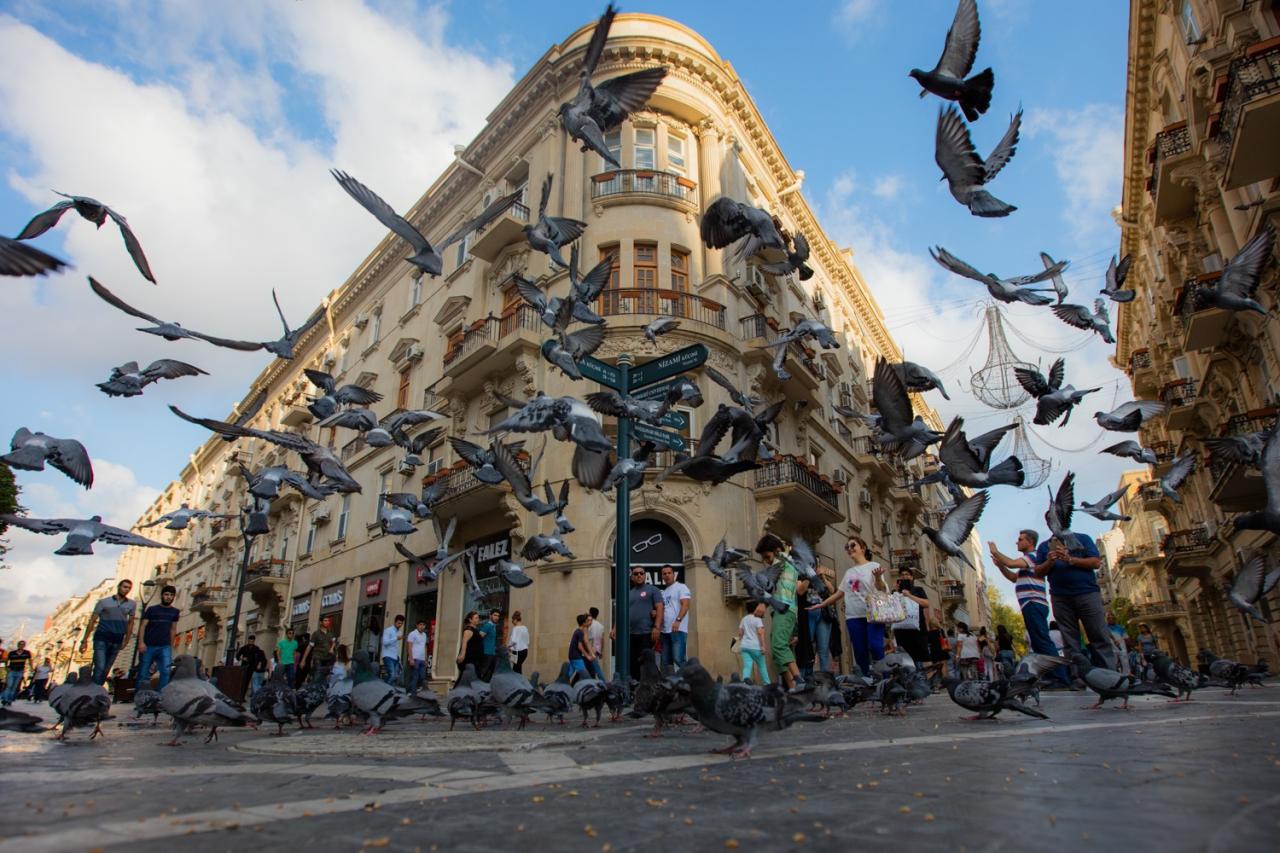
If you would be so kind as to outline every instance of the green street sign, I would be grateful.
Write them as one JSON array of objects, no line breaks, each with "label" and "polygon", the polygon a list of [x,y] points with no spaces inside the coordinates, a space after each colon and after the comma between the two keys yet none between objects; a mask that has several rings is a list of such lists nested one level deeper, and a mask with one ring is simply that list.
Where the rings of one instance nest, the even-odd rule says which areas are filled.
[{"label": "green street sign", "polygon": [[670,377],[703,364],[707,360],[708,350],[704,344],[694,344],[632,368],[629,375],[629,384],[632,389],[651,384]]},{"label": "green street sign", "polygon": [[[615,366],[608,364],[590,356],[586,356],[578,361],[578,368],[584,377],[593,380],[616,390],[621,390],[622,385],[620,372]],[[544,342],[541,348],[544,358],[554,342],[550,340]]]},{"label": "green street sign", "polygon": [[668,411],[659,418],[659,423],[677,430],[685,430],[688,426],[688,418],[683,412],[675,411]]},{"label": "green street sign", "polygon": [[654,383],[632,392],[631,396],[637,399],[646,400],[658,399],[666,395],[669,389],[682,382],[692,382],[692,380],[685,376],[677,376],[668,380]]},{"label": "green street sign", "polygon": [[641,422],[635,422],[632,426],[632,432],[637,440],[651,441],[661,446],[679,452],[686,450],[686,443],[684,437],[676,433],[654,427]]}]

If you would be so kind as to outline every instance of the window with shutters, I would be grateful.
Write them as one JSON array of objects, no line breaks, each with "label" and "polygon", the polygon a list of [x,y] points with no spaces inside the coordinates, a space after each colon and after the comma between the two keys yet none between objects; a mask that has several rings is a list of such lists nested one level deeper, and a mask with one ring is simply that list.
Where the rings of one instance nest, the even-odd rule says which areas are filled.
[{"label": "window with shutters", "polygon": [[411,364],[403,369],[399,375],[399,383],[396,400],[396,408],[401,409],[407,409],[409,406],[409,396],[413,366]]}]

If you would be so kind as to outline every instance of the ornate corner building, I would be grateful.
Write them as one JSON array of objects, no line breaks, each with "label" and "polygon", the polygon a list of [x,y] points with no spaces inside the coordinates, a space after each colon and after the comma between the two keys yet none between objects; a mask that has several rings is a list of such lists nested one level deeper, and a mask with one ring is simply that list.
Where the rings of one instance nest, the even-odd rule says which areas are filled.
[{"label": "ornate corner building", "polygon": [[1201,649],[1250,662],[1261,657],[1280,663],[1275,631],[1280,615],[1280,596],[1274,591],[1261,606],[1269,622],[1264,627],[1229,605],[1222,590],[1246,556],[1279,551],[1274,534],[1233,529],[1233,515],[1263,506],[1266,497],[1259,471],[1249,466],[1209,461],[1200,439],[1252,432],[1275,424],[1280,386],[1280,324],[1276,317],[1280,277],[1274,257],[1264,270],[1257,296],[1267,315],[1200,307],[1195,290],[1213,283],[1238,249],[1267,225],[1280,229],[1280,4],[1272,0],[1132,0],[1130,14],[1121,254],[1133,258],[1128,280],[1138,297],[1120,309],[1116,364],[1130,375],[1135,396],[1168,402],[1168,417],[1151,421],[1140,437],[1159,457],[1149,479],[1159,478],[1179,453],[1198,451],[1198,466],[1181,491],[1182,504],[1168,502],[1155,482],[1139,483],[1129,502],[1164,520],[1165,528],[1150,523],[1116,570],[1153,595],[1145,621],[1193,656]]},{"label": "ornate corner building", "polygon": [[[495,574],[495,563],[553,525],[521,508],[507,489],[478,481],[441,436],[415,469],[403,467],[399,449],[368,447],[356,433],[318,428],[305,405],[310,386],[301,371],[311,366],[385,395],[377,411],[426,407],[446,414],[447,433],[472,438],[508,413],[499,396],[585,395],[595,383],[566,381],[538,352],[548,332],[515,291],[514,275],[534,277],[558,294],[565,275],[527,245],[521,229],[535,216],[542,180],[555,176],[548,213],[587,221],[579,247],[584,268],[615,255],[612,279],[594,307],[607,321],[608,336],[596,356],[610,363],[626,352],[638,362],[699,342],[709,348],[708,362],[750,393],[771,401],[785,397],[779,458],[713,489],[678,475],[652,488],[667,453],[632,498],[632,563],[656,571],[670,563],[694,592],[689,652],[717,671],[730,670],[729,642],[741,616],[746,591],[702,569],[702,560],[724,533],[739,547],[754,544],[763,529],[813,540],[822,563],[843,574],[845,534],[863,535],[883,566],[912,568],[939,607],[981,625],[988,610],[983,577],[955,561],[944,567],[917,525],[939,525],[944,498],[932,485],[912,492],[908,483],[930,470],[928,456],[903,465],[882,452],[865,429],[852,430],[833,414],[833,403],[867,410],[875,358],[901,359],[874,298],[848,254],[826,236],[799,190],[803,175],[792,170],[731,65],[697,34],[673,21],[648,15],[620,14],[596,73],[602,78],[660,64],[670,69],[651,101],[607,139],[623,169],[579,149],[561,129],[556,109],[575,92],[590,24],[546,52],[490,115],[487,125],[406,215],[435,240],[498,197],[519,190],[521,195],[502,216],[448,251],[442,277],[414,282],[401,240],[389,234],[323,305],[328,316],[300,342],[295,360],[271,362],[245,394],[244,408],[263,390],[268,398],[249,426],[297,430],[336,449],[363,491],[312,502],[290,489],[270,505],[271,533],[258,538],[248,562],[240,626],[270,650],[285,625],[311,631],[330,616],[341,644],[376,649],[377,628],[398,613],[429,624],[435,678],[452,677],[462,616],[478,607],[462,572],[446,570],[436,581],[414,574],[378,526],[379,495],[441,482],[443,495],[434,510],[443,522],[458,518],[453,547],[478,545],[480,590],[508,612],[520,610],[531,632],[530,669],[555,671],[579,614],[594,605],[611,621],[614,494],[572,489],[568,514],[577,529],[565,539],[577,557],[532,565],[533,585],[508,591]],[[243,541],[237,525],[214,522],[177,534],[176,543],[190,549],[163,566],[137,548],[123,554],[120,572],[137,580],[160,575],[179,586],[180,646],[211,664],[222,658],[235,604]],[[700,242],[699,219],[707,204],[722,194],[768,209],[812,246],[810,281],[770,276]],[[290,463],[285,451],[255,440],[229,443],[215,437],[203,444],[139,523],[154,519],[183,501],[218,512],[237,512],[245,490],[237,468]],[[806,316],[823,320],[844,343],[836,350],[792,349],[786,382],[776,380],[765,344]],[[694,370],[706,403],[683,411],[691,443],[726,393]],[[534,479],[558,484],[570,471],[570,445],[549,440]],[[677,317],[681,326],[651,345],[641,332],[658,314]],[[430,523],[404,541],[418,554],[436,549]],[[530,459],[542,452],[542,436],[522,436]],[[937,417],[916,397],[918,411],[937,425]],[[969,559],[981,566],[975,533]]]}]

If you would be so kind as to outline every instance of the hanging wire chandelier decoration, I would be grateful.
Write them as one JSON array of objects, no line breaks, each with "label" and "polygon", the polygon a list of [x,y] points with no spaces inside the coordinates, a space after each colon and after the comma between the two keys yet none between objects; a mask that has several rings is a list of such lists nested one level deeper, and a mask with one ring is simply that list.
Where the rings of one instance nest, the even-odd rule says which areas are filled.
[{"label": "hanging wire chandelier decoration", "polygon": [[1052,462],[1039,456],[1030,442],[1025,423],[1021,415],[1017,415],[1015,419],[1015,425],[1011,455],[1017,457],[1022,463],[1024,475],[1024,479],[1021,489],[1035,489],[1042,485],[1048,478],[1052,470]]},{"label": "hanging wire chandelier decoration", "polygon": [[985,317],[989,347],[988,355],[984,367],[972,373],[969,384],[971,391],[977,399],[987,406],[998,409],[1014,409],[1026,402],[1030,396],[1018,381],[1014,370],[1018,368],[1034,369],[1035,365],[1019,359],[1013,352],[1005,335],[1002,310],[996,305],[990,302],[985,311]]}]

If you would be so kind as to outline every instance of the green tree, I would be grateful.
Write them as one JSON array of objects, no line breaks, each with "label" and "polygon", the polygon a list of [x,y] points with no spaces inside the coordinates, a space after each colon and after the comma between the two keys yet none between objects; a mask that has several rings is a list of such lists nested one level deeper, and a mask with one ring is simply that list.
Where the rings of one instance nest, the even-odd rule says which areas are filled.
[{"label": "green tree", "polygon": [[[19,488],[16,483],[11,470],[6,464],[0,462],[0,514],[19,514],[24,511],[18,502]],[[3,558],[9,549],[6,540],[0,538],[0,566],[3,565]],[[7,531],[8,526],[0,521],[0,537]]]},{"label": "green tree", "polygon": [[1025,629],[1024,621],[1020,611],[1004,602],[996,589],[992,586],[988,586],[987,593],[990,608],[993,630],[1002,625],[1008,630],[1012,637],[1015,653],[1019,657],[1026,653],[1027,645],[1024,639]]},{"label": "green tree", "polygon": [[1109,606],[1110,611],[1114,614],[1118,624],[1124,627],[1129,637],[1136,639],[1138,635],[1137,622],[1133,619],[1134,607],[1132,603],[1127,597],[1114,597]]}]

